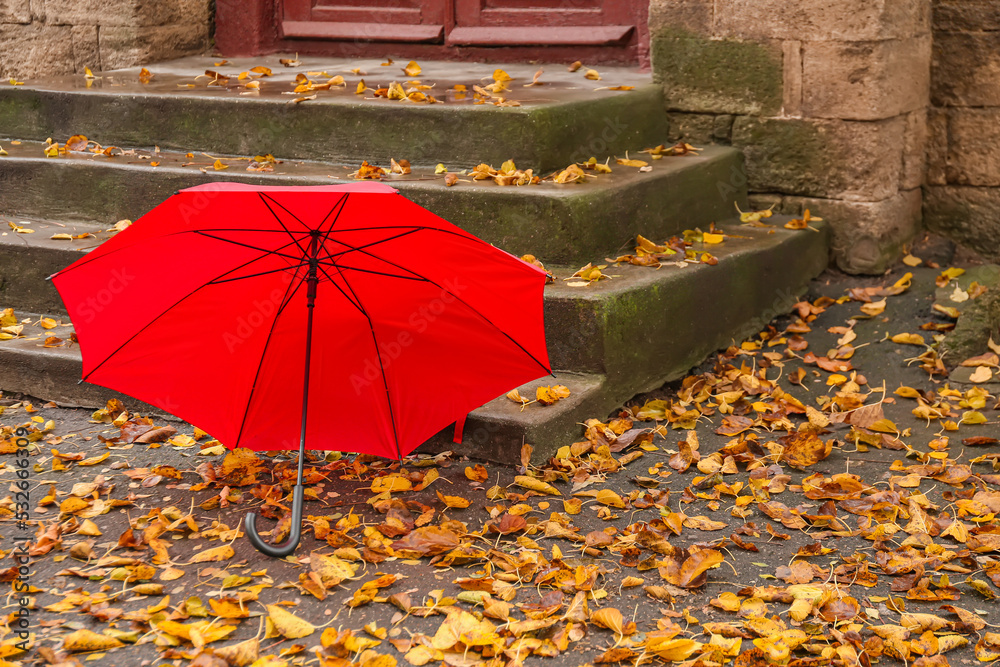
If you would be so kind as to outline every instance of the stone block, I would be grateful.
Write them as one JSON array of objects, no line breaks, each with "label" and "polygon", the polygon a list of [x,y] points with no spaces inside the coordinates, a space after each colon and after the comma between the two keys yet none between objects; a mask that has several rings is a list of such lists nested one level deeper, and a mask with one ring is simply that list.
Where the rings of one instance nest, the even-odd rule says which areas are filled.
[{"label": "stone block", "polygon": [[981,31],[1000,30],[1000,5],[994,0],[936,0],[933,4],[933,26],[936,31]]},{"label": "stone block", "polygon": [[906,121],[901,117],[879,121],[844,121],[799,119],[738,117],[733,126],[733,146],[742,149],[746,157],[750,189],[754,192],[779,192],[789,194],[871,202],[887,199],[897,193],[902,167],[903,138]]},{"label": "stone block", "polygon": [[807,117],[859,120],[877,120],[924,108],[927,103],[930,86],[931,36],[925,35],[916,38],[868,42],[805,42],[802,47],[802,114]]},{"label": "stone block", "polygon": [[51,74],[69,73],[74,71],[74,62],[71,29],[67,26],[48,26],[37,23],[30,24],[0,24],[0,44],[4,44],[0,55],[0,75],[4,78],[11,76],[22,78],[28,78]]},{"label": "stone block", "polygon": [[902,170],[900,180],[900,190],[908,190],[920,187],[924,184],[927,169],[928,121],[928,114],[926,109],[922,109],[909,113],[905,117]]},{"label": "stone block", "polygon": [[0,0],[0,23],[30,23],[32,19],[30,0]]},{"label": "stone block", "polygon": [[785,209],[794,206],[801,211],[808,208],[812,214],[823,218],[831,230],[831,258],[841,270],[854,274],[879,274],[887,270],[900,257],[902,250],[916,235],[920,228],[921,218],[921,190],[915,189],[901,192],[891,197],[877,202],[857,202],[829,199],[786,197],[783,203]]},{"label": "stone block", "polygon": [[993,32],[939,33],[935,34],[932,65],[932,99],[934,104],[940,106],[1000,106],[1000,31]]},{"label": "stone block", "polygon": [[95,71],[102,69],[99,50],[98,26],[81,25],[71,27],[73,50],[73,71],[82,74],[88,67]]},{"label": "stone block", "polygon": [[52,25],[106,25],[110,26],[131,25],[139,25],[138,18],[138,12],[140,0],[89,0],[85,1],[77,0],[45,0],[46,21]]},{"label": "stone block", "polygon": [[670,28],[658,32],[652,39],[652,63],[655,79],[663,84],[665,102],[668,110],[692,112],[765,115],[773,115],[780,112],[783,95],[783,56],[780,42],[757,43],[728,39],[710,39],[685,30]]},{"label": "stone block", "polygon": [[663,29],[677,28],[706,35],[711,34],[714,15],[714,5],[713,0],[651,0],[649,6],[648,23],[650,34],[654,35],[659,31]]},{"label": "stone block", "polygon": [[114,27],[102,27],[100,31],[100,55],[103,68],[113,69],[204,52],[209,46],[208,23],[195,23],[162,26],[150,28]]},{"label": "stone block", "polygon": [[80,0],[45,0],[47,20],[50,24],[69,25],[93,25],[126,27],[157,26],[172,24],[203,22],[207,24],[210,19],[209,0],[88,0],[84,3]]},{"label": "stone block", "polygon": [[931,107],[928,111],[928,120],[926,158],[927,156],[926,179],[926,185],[945,185],[947,181],[948,129],[948,110]]},{"label": "stone block", "polygon": [[711,114],[668,113],[670,129],[669,138],[671,142],[683,141],[695,144],[711,143],[715,141],[715,134],[716,116]]},{"label": "stone block", "polygon": [[930,29],[930,10],[928,0],[841,0],[835,3],[828,0],[716,0],[715,5],[715,32],[717,36],[757,39],[862,41],[904,38],[928,33]]},{"label": "stone block", "polygon": [[1000,107],[991,109],[951,109],[948,115],[948,144],[946,176],[948,184],[984,186],[1000,186],[1000,153],[997,149],[1000,144]]},{"label": "stone block", "polygon": [[971,249],[987,259],[994,261],[1000,260],[1000,188],[950,186],[932,186],[924,188],[924,216],[925,226]]}]

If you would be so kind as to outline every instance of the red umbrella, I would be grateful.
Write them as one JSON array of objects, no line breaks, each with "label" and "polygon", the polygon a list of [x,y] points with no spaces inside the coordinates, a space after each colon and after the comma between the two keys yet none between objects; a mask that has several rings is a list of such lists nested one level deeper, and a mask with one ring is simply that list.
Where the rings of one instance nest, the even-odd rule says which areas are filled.
[{"label": "red umbrella", "polygon": [[247,534],[258,549],[275,556],[291,554],[299,539],[303,494],[302,477],[305,446],[401,458],[446,426],[505,391],[550,372],[544,337],[542,295],[546,274],[414,204],[387,185],[372,183],[310,187],[261,187],[232,183],[213,183],[182,190],[53,278],[74,324],[83,356],[83,380],[120,391],[163,409],[211,433],[228,447],[274,450],[293,448],[298,427],[298,477],[293,496],[292,533],[285,544],[273,548],[256,535],[254,514],[247,515]]}]

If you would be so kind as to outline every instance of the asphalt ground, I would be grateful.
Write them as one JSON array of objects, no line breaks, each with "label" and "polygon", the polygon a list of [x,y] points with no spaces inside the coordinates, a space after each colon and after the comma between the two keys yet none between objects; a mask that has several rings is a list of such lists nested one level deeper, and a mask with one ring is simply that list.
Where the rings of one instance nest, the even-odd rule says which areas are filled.
[{"label": "asphalt ground", "polygon": [[[52,425],[31,449],[28,487],[31,525],[22,531],[13,517],[15,486],[0,506],[7,509],[0,530],[11,567],[17,538],[63,527],[54,547],[32,558],[24,581],[32,586],[28,617],[34,643],[27,653],[1,648],[0,657],[23,664],[188,665],[242,664],[220,648],[258,637],[257,665],[391,664],[381,653],[405,665],[418,657],[384,640],[367,653],[338,645],[324,628],[348,629],[361,638],[373,622],[406,650],[406,641],[434,636],[457,609],[480,614],[485,607],[461,598],[457,579],[498,573],[498,560],[538,554],[577,575],[597,571],[593,584],[568,583],[556,588],[539,576],[516,584],[512,622],[534,615],[561,618],[579,589],[588,594],[589,622],[579,624],[567,647],[552,656],[518,654],[516,641],[558,639],[564,621],[530,632],[492,620],[508,651],[495,664],[579,665],[624,656],[623,664],[665,661],[671,654],[651,650],[656,630],[679,628],[677,637],[708,644],[704,623],[739,624],[754,615],[753,602],[734,614],[710,603],[725,592],[745,604],[751,587],[786,587],[792,561],[813,562],[821,573],[809,582],[858,601],[856,618],[830,621],[816,608],[804,622],[793,622],[784,602],[768,601],[763,616],[810,636],[783,664],[848,664],[842,646],[852,646],[861,664],[898,662],[875,639],[871,626],[900,624],[900,611],[922,612],[957,621],[942,605],[961,606],[986,624],[938,629],[936,641],[957,634],[969,643],[921,664],[977,663],[975,646],[1000,620],[995,586],[984,571],[993,557],[941,533],[925,539],[959,555],[947,561],[925,564],[932,601],[905,599],[924,577],[888,574],[875,563],[914,536],[902,530],[874,540],[862,516],[838,510],[842,536],[814,518],[801,530],[771,519],[756,502],[741,505],[743,516],[734,516],[738,497],[748,495],[752,476],[741,462],[736,473],[703,474],[693,465],[683,473],[668,466],[690,431],[696,433],[702,460],[735,440],[715,431],[724,425],[721,414],[701,415],[693,429],[674,428],[662,421],[633,421],[633,429],[658,429],[643,450],[626,446],[612,456],[642,453],[618,471],[581,473],[582,493],[608,489],[624,500],[621,508],[587,495],[578,514],[567,515],[572,530],[595,544],[545,536],[564,500],[573,498],[570,481],[551,479],[560,496],[527,493],[514,479],[523,471],[486,463],[487,481],[472,481],[465,471],[477,462],[442,457],[430,468],[408,458],[400,472],[397,462],[313,456],[309,467],[322,470],[316,498],[305,505],[310,527],[322,516],[332,525],[355,514],[359,525],[345,532],[361,551],[366,533],[388,525],[389,501],[373,507],[372,479],[401,472],[415,483],[432,468],[441,476],[426,488],[390,494],[405,503],[404,523],[433,508],[427,525],[443,525],[491,556],[445,567],[429,559],[402,556],[354,561],[355,574],[315,596],[308,583],[313,551],[331,555],[336,548],[309,529],[294,557],[278,561],[259,554],[237,531],[246,512],[259,506],[261,486],[295,464],[290,455],[265,456],[255,484],[205,482],[206,464],[225,467],[225,455],[201,439],[147,444],[106,441],[121,437],[119,426],[94,422],[91,411],[48,406],[24,397],[6,396],[0,426]],[[900,387],[940,393],[948,378],[930,375],[915,358],[927,348],[888,341],[898,333],[921,332],[929,343],[934,332],[919,330],[922,323],[950,321],[933,310],[936,280],[948,257],[931,246],[923,258],[941,266],[899,267],[882,277],[852,277],[830,272],[813,282],[805,301],[840,298],[853,288],[887,287],[912,272],[909,289],[887,298],[884,313],[864,317],[857,300],[827,305],[794,343],[731,351],[692,370],[692,376],[766,367],[765,376],[802,403],[830,417],[821,398],[836,396],[828,371],[804,360],[808,351],[825,358],[849,327],[855,334],[851,362],[867,406],[877,402],[909,451],[850,443],[851,424],[828,423],[818,436],[832,443],[830,455],[799,470],[781,461],[768,475],[789,475],[770,499],[814,517],[826,501],[804,497],[801,480],[812,475],[853,474],[869,491],[922,492],[930,517],[957,516],[968,530],[992,526],[992,517],[959,514],[960,502],[978,491],[997,491],[990,464],[971,465],[972,475],[954,483],[917,475],[917,486],[900,486],[901,466],[913,466],[942,450],[947,469],[968,465],[972,458],[997,451],[996,445],[963,444],[964,439],[1000,437],[996,395],[985,398],[982,424],[962,423],[954,432],[913,414],[916,401],[893,393]],[[670,559],[661,552],[643,550],[640,568],[629,566],[617,542],[642,522],[653,523],[673,512],[726,524],[710,531],[688,526],[665,540],[673,547],[718,550],[724,557],[702,586],[666,587],[669,594],[657,600],[645,587],[668,584],[649,557]],[[168,557],[155,562],[156,549],[136,537],[160,515],[172,520],[189,514],[198,531],[176,526],[162,534]],[[265,621],[276,603],[316,628],[301,638],[276,637]],[[224,639],[173,636],[163,619],[236,626]],[[660,398],[676,402],[686,383],[680,380],[632,401],[616,415],[594,415],[606,424]],[[366,583],[385,573],[400,576],[372,602],[353,608],[345,604]],[[248,617],[234,621],[216,619],[208,602],[243,594]],[[490,661],[489,651],[457,643],[440,656],[450,665]],[[602,608],[616,608],[636,630],[619,639],[592,615]],[[511,507],[527,520],[526,528],[503,535],[489,529]],[[737,665],[768,664],[751,642],[759,636],[745,630]],[[834,570],[867,558],[872,586],[861,585]],[[383,598],[403,592],[429,615],[407,614]],[[17,455],[2,454],[0,475],[17,481]],[[122,645],[85,651],[88,630]],[[784,430],[769,431],[757,424],[748,430],[763,444],[786,435]],[[771,322],[771,340],[781,336],[798,319],[788,315]],[[198,554],[229,545],[233,554],[218,561],[198,562]],[[89,517],[101,535],[81,527],[97,498],[108,511]],[[199,436],[191,425],[157,420],[155,426],[173,426],[179,435]],[[468,508],[448,508],[437,493],[469,499]],[[598,531],[615,533],[613,548],[589,537]],[[796,559],[799,549],[831,548],[829,552]],[[7,596],[5,612],[18,613],[18,595]],[[807,415],[790,414],[791,429],[801,429]],[[735,533],[755,551],[738,548],[729,537]],[[743,482],[736,495],[716,492],[720,483],[731,489]],[[530,461],[535,474],[544,476],[545,461]],[[514,497],[487,497],[495,485]],[[875,512],[873,527],[886,522],[887,512]],[[956,420],[966,411],[952,398]],[[912,628],[907,640],[928,639]],[[65,502],[82,497],[84,510]],[[17,631],[17,618],[8,616],[8,628]]]}]

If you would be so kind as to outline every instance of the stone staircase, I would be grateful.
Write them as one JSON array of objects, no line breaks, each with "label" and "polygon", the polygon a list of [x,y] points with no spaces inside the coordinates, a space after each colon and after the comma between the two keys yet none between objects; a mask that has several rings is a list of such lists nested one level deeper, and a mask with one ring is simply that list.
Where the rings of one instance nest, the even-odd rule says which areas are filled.
[{"label": "stone staircase", "polygon": [[[347,180],[363,159],[387,168],[390,158],[410,160],[412,174],[384,178],[409,198],[508,252],[538,256],[557,277],[545,294],[546,336],[556,379],[543,378],[520,389],[525,396],[542,384],[565,383],[572,395],[551,406],[519,406],[502,396],[471,413],[462,445],[452,444],[448,429],[428,444],[495,461],[516,462],[522,441],[531,442],[542,455],[579,437],[582,420],[604,416],[633,396],[681,375],[711,352],[752,332],[788,308],[827,262],[827,231],[787,231],[777,215],[770,230],[737,225],[734,204],[747,208],[741,153],[730,148],[707,147],[700,153],[654,159],[637,151],[665,142],[667,130],[661,95],[647,75],[624,69],[603,68],[598,82],[554,65],[539,78],[545,85],[527,87],[537,67],[509,66],[508,107],[459,98],[456,87],[488,84],[496,66],[424,62],[421,78],[445,104],[420,104],[355,94],[359,66],[369,87],[408,78],[375,62],[322,61],[284,69],[274,57],[215,66],[210,58],[190,58],[149,67],[154,79],[143,85],[137,69],[106,73],[90,81],[77,77],[0,88],[0,144],[9,154],[0,158],[0,220],[35,232],[0,231],[0,304],[35,322],[39,313],[67,321],[60,299],[44,279],[99,243],[115,220],[137,218],[178,189],[214,180],[275,184],[325,184]],[[114,393],[106,389],[78,382],[80,359],[77,346],[42,347],[50,332],[28,325],[20,338],[0,342],[0,389],[76,405],[99,406]],[[580,288],[564,280],[582,265],[632,251],[637,233],[656,241],[715,222],[729,233],[723,243],[697,248],[717,256],[718,265],[610,266],[604,272],[615,277]],[[450,188],[433,167],[441,162],[453,173],[485,162],[496,167],[508,159],[543,176],[590,157],[611,158],[612,171],[581,183],[504,186],[463,176]],[[295,75],[343,74],[348,89],[318,91],[316,99],[291,104]],[[125,151],[113,158],[80,151],[45,157],[46,138],[62,142],[75,133]],[[235,75],[260,64],[273,70],[254,94]],[[247,172],[247,157],[271,152],[281,160],[270,172]],[[206,86],[205,69],[233,74],[228,86]],[[649,161],[648,171],[614,163],[626,154]],[[77,240],[54,240],[53,234],[89,234]],[[593,90],[603,86],[633,86],[632,90]],[[71,327],[52,330],[64,337]]]}]

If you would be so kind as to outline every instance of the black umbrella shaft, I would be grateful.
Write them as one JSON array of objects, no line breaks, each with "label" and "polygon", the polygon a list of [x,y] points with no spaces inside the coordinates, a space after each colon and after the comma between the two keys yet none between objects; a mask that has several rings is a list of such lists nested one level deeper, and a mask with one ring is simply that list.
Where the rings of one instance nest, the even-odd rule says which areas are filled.
[{"label": "black umbrella shaft", "polygon": [[304,458],[307,423],[309,386],[310,382],[311,352],[314,310],[318,281],[318,266],[319,238],[318,234],[313,234],[310,245],[310,264],[307,276],[307,318],[303,396],[298,463],[298,484],[302,483],[304,472]]}]

